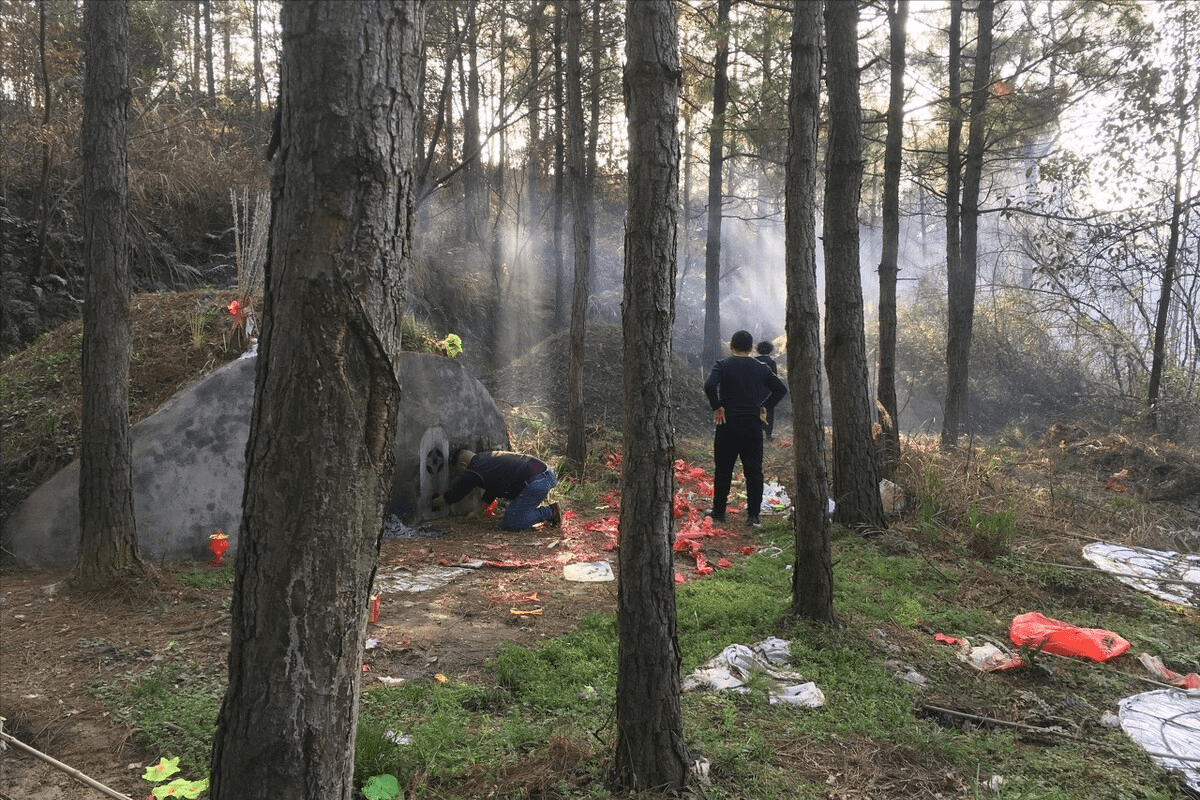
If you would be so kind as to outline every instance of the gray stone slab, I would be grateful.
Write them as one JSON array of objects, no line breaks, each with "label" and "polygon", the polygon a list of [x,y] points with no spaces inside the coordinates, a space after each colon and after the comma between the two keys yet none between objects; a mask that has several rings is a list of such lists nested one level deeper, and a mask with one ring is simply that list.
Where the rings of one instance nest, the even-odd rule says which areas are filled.
[{"label": "gray stone slab", "polygon": [[[227,364],[175,395],[152,416],[133,427],[133,486],[139,548],[143,558],[155,562],[208,560],[208,537],[219,528],[230,536],[229,558],[236,552],[244,484],[245,458],[253,400],[256,357],[246,357]],[[449,486],[448,456],[460,446],[479,451],[509,446],[505,420],[485,387],[456,360],[427,354],[403,353],[399,362],[402,384],[397,423],[395,475],[389,511],[410,526],[439,515],[429,509],[430,495]],[[77,561],[80,535],[78,495],[79,465],[76,460],[40,487],[4,521],[3,546],[17,567],[40,569],[72,567]]]}]

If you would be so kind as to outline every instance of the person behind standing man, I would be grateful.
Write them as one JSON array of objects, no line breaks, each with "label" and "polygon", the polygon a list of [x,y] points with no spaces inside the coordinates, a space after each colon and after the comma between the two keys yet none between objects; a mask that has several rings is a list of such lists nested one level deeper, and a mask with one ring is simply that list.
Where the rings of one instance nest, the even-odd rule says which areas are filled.
[{"label": "person behind standing man", "polygon": [[483,489],[482,498],[467,518],[476,518],[495,498],[502,497],[509,500],[502,521],[502,530],[511,532],[527,529],[540,522],[548,522],[557,528],[562,519],[559,504],[540,505],[557,482],[556,474],[547,464],[533,456],[504,451],[474,452],[463,447],[455,452],[452,462],[461,473],[444,495],[433,494],[432,506],[436,509],[459,502],[478,486]]},{"label": "person behind standing man", "polygon": [[752,527],[762,527],[759,519],[763,490],[763,441],[762,424],[768,411],[774,408],[787,392],[786,386],[769,368],[752,357],[753,336],[745,330],[734,333],[730,342],[731,355],[714,365],[705,383],[705,392],[711,408],[715,425],[714,444],[714,486],[713,503],[709,514],[715,522],[724,522],[734,466],[740,457],[746,486],[747,500],[747,522]]},{"label": "person behind standing man", "polygon": [[[763,340],[758,343],[755,348],[758,355],[754,359],[766,365],[767,365],[774,374],[778,375],[777,364],[770,354],[773,352],[774,346],[769,340]],[[766,418],[764,425],[764,434],[767,441],[773,440],[773,430],[775,409],[772,407],[767,409]]]}]

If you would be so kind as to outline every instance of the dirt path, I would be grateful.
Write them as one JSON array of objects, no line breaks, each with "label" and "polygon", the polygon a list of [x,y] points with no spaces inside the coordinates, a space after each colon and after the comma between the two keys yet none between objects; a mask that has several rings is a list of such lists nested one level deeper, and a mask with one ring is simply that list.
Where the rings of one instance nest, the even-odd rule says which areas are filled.
[{"label": "dirt path", "polygon": [[[79,602],[61,589],[66,572],[2,571],[0,577],[0,713],[7,717],[5,731],[115,790],[140,800],[149,786],[139,778],[149,757],[133,742],[133,729],[112,719],[110,711],[87,691],[89,686],[138,674],[148,667],[181,656],[213,670],[225,670],[230,633],[229,590],[200,591],[176,582],[175,575],[209,567],[204,564],[163,568],[163,588],[138,599]],[[378,643],[364,653],[364,689],[386,677],[414,679],[441,673],[465,680],[486,679],[487,662],[505,641],[528,647],[574,629],[585,614],[615,608],[616,582],[573,582],[564,579],[564,564],[607,560],[616,569],[614,516],[581,520],[569,514],[561,528],[509,534],[500,531],[498,521],[444,523],[437,538],[384,540],[376,584],[381,594],[378,623],[369,626],[368,636]],[[0,764],[0,800],[64,800],[105,796],[32,757],[9,749]],[[720,543],[723,555],[749,543],[730,527],[730,537]],[[404,585],[416,578],[438,581],[449,572],[453,578],[431,589]],[[694,577],[695,562],[680,554],[676,570]],[[461,569],[462,562],[485,563]]]}]

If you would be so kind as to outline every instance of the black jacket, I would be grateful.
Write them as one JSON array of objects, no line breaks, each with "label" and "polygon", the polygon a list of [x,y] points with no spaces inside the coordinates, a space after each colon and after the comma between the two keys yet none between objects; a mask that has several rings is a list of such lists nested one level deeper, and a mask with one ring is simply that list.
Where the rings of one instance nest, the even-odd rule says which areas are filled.
[{"label": "black jacket", "polygon": [[467,468],[444,495],[446,503],[453,504],[461,500],[477,487],[483,487],[483,502],[488,503],[499,497],[511,500],[519,495],[530,479],[543,473],[549,468],[545,463],[533,456],[503,451],[477,452],[469,463]]},{"label": "black jacket", "polygon": [[726,417],[757,416],[761,407],[773,409],[787,393],[786,385],[766,365],[749,356],[734,355],[718,361],[713,367],[705,384],[705,391],[712,410],[724,407]]}]

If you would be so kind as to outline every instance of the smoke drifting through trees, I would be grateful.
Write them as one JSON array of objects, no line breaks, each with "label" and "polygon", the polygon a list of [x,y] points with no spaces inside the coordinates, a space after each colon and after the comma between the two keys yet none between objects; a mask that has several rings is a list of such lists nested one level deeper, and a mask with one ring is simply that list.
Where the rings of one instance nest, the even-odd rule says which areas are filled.
[{"label": "smoke drifting through trees", "polygon": [[[1193,103],[1199,67],[1188,2],[1150,4],[999,3],[988,116],[992,132],[984,162],[977,325],[994,330],[997,347],[1023,368],[1073,363],[1081,379],[1068,395],[1041,398],[1042,407],[1068,408],[1076,392],[1116,420],[1144,412],[1156,312],[1170,236],[1169,184],[1197,185],[1194,158],[1175,169],[1169,146],[1178,133],[1184,155],[1198,150]],[[556,330],[555,313],[569,294],[568,238],[569,212],[557,198],[561,163],[560,39],[554,37],[560,3],[444,0],[431,5],[423,87],[420,198],[413,248],[419,258],[411,280],[412,313],[437,329],[458,331],[482,371],[493,370]],[[191,3],[133,5],[134,117],[130,130],[131,277],[135,291],[233,284],[236,272],[228,193],[265,187],[277,39],[277,2],[214,3],[207,21]],[[79,5],[65,0],[0,7],[0,56],[8,69],[0,94],[6,151],[3,348],[7,352],[78,311],[82,288],[78,232]],[[730,93],[723,186],[721,338],[739,327],[770,338],[782,334],[782,144],[790,14],[766,4],[734,3],[730,16]],[[910,327],[899,329],[901,429],[938,425],[943,377],[927,368],[926,347],[935,345],[944,285],[946,3],[913,4],[901,202],[900,304]],[[618,68],[623,40],[620,4],[602,4],[583,21],[585,115],[597,152],[589,319],[613,324],[620,308],[625,146]],[[716,31],[716,2],[680,5],[683,149],[675,350],[700,364],[709,110]],[[1198,234],[1195,204],[1182,203],[1178,227],[1180,260],[1163,333],[1163,432],[1196,431],[1199,283],[1192,258]],[[867,165],[860,219],[868,342],[873,336],[883,123],[887,78],[887,26],[878,8],[860,8],[862,88]],[[1023,405],[1019,398],[979,395],[1011,384],[973,358],[972,395],[997,409]],[[464,157],[478,154],[477,185],[468,195]],[[218,59],[210,98],[205,63],[209,39]],[[1010,423],[977,408],[981,430]],[[468,145],[466,122],[476,118],[480,134]],[[45,38],[39,41],[39,9],[45,7]]]}]

